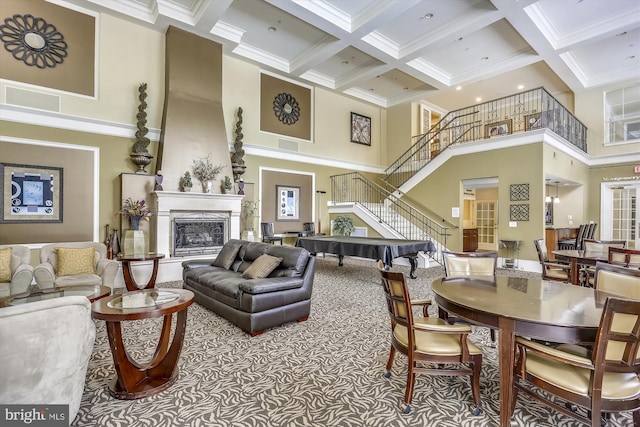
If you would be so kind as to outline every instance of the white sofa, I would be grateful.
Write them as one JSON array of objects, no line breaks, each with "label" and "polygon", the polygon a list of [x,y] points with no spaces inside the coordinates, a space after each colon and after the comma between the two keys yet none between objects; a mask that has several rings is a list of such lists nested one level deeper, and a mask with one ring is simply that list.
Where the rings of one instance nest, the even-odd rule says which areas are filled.
[{"label": "white sofa", "polygon": [[73,421],[79,409],[84,387],[87,368],[94,344],[96,333],[95,326],[91,316],[91,306],[87,297],[69,296],[22,304],[0,309],[0,404],[69,404],[69,425]]},{"label": "white sofa", "polygon": [[18,245],[0,245],[0,249],[12,248],[10,267],[10,271],[11,277],[10,281],[4,282],[0,282],[0,297],[4,297],[21,293],[26,292],[33,279],[33,268],[31,265],[31,251],[29,247]]},{"label": "white sofa", "polygon": [[[34,270],[34,274],[37,285],[41,289],[63,286],[82,285],[101,285],[113,288],[115,279],[118,269],[118,262],[107,258],[107,248],[103,243],[95,242],[63,242],[44,245],[40,250],[40,263]],[[58,275],[58,258],[56,252],[56,248],[64,248],[79,249],[95,247],[94,273],[87,273],[62,276]]]}]

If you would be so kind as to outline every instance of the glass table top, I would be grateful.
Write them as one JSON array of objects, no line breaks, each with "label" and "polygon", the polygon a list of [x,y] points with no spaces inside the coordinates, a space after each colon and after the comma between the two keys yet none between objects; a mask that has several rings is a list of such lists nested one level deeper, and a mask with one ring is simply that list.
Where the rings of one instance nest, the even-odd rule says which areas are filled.
[{"label": "glass table top", "polygon": [[11,306],[52,299],[68,296],[83,296],[89,298],[97,297],[100,293],[95,286],[71,286],[66,288],[53,288],[49,290],[41,290],[34,292],[15,295],[11,298],[5,301],[5,304]]},{"label": "glass table top", "polygon": [[139,308],[148,308],[157,306],[171,302],[179,298],[179,294],[171,291],[152,289],[144,290],[129,292],[123,294],[116,298],[114,298],[107,303],[108,307],[116,309]]}]

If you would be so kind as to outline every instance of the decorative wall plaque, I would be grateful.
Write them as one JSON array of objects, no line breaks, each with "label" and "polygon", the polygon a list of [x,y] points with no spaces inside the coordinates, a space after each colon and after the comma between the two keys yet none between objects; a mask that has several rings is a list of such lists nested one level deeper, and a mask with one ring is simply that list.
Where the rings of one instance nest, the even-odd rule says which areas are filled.
[{"label": "decorative wall plaque", "polygon": [[529,204],[510,204],[510,221],[529,221]]},{"label": "decorative wall plaque", "polygon": [[511,184],[510,187],[510,201],[529,201],[529,184]]},{"label": "decorative wall plaque", "polygon": [[55,26],[46,22],[43,18],[35,17],[30,14],[23,15],[15,14],[10,18],[4,18],[4,24],[0,25],[0,38],[6,50],[10,52],[15,59],[23,62],[29,66],[35,66],[42,69],[53,68],[57,65],[62,63],[67,55],[67,45],[62,34],[58,32]]}]

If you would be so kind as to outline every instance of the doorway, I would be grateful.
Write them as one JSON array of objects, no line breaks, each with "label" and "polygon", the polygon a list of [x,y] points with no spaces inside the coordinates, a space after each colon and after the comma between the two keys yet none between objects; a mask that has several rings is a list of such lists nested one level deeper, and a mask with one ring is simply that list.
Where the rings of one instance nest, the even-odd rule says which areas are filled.
[{"label": "doorway", "polygon": [[[477,235],[477,244],[472,250],[498,251],[498,178],[482,178],[482,179],[466,180],[463,181],[463,236]],[[463,250],[466,250],[464,245],[465,241],[463,239]]]},{"label": "doorway", "polygon": [[626,240],[628,248],[636,249],[640,248],[640,207],[638,203],[638,197],[640,194],[640,183],[633,181],[628,182],[621,182],[603,183],[601,186],[601,238],[605,240]]}]

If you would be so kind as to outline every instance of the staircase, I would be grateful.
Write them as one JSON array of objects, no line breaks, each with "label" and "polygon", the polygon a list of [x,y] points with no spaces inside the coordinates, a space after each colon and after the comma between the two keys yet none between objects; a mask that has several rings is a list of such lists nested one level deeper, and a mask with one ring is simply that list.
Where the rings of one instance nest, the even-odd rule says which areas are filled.
[{"label": "staircase", "polygon": [[449,228],[430,218],[418,209],[401,199],[414,185],[412,178],[444,150],[455,144],[477,141],[503,135],[545,129],[549,129],[564,139],[566,143],[586,152],[586,127],[551,95],[543,87],[449,112],[426,133],[415,137],[413,145],[385,170],[384,188],[357,172],[332,176],[332,199],[334,203],[350,203],[354,205],[354,212],[383,236],[391,238],[421,239],[433,241],[438,251],[431,258],[442,264],[442,252],[446,247]]}]

